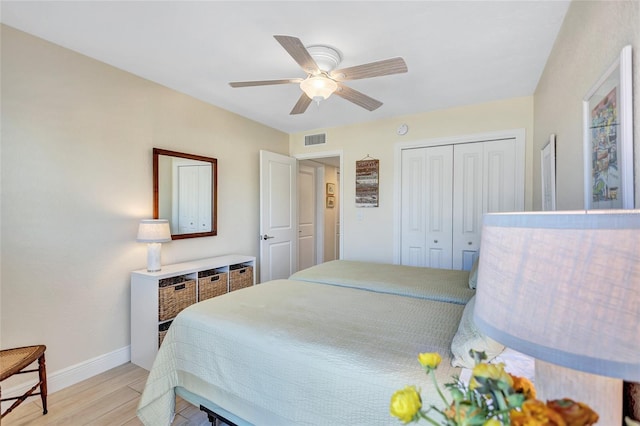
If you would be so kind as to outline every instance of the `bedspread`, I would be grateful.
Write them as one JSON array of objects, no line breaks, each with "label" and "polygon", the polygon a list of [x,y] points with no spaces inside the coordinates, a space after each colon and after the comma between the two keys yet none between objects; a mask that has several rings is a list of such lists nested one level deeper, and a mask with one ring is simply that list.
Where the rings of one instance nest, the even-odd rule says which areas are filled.
[{"label": "bedspread", "polygon": [[323,263],[294,273],[289,279],[351,287],[374,291],[460,304],[466,304],[475,292],[468,285],[469,271],[454,270],[354,261],[336,260]]},{"label": "bedspread", "polygon": [[461,305],[292,280],[276,280],[234,292],[193,305],[180,313],[171,326],[152,368],[138,408],[138,416],[147,425],[168,425],[172,422],[175,400],[174,387],[180,386],[215,403],[250,423],[258,425],[397,425],[398,421],[389,415],[389,401],[394,391],[411,384],[421,387],[425,405],[432,402],[442,406],[430,381],[417,361],[417,353],[437,351],[445,358],[437,371],[442,384],[461,370],[449,366],[450,344],[465,306]]}]

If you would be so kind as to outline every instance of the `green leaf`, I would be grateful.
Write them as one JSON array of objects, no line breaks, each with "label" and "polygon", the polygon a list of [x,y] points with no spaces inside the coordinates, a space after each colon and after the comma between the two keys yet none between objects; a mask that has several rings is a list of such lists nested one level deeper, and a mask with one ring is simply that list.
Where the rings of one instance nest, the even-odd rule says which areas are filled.
[{"label": "green leaf", "polygon": [[464,400],[465,396],[465,394],[461,391],[458,389],[453,388],[455,389],[450,389],[450,392],[452,397],[454,401],[459,401],[457,402]]},{"label": "green leaf", "polygon": [[525,396],[522,394],[516,393],[511,395],[510,395],[506,398],[507,402],[511,408],[520,408],[525,400]]}]

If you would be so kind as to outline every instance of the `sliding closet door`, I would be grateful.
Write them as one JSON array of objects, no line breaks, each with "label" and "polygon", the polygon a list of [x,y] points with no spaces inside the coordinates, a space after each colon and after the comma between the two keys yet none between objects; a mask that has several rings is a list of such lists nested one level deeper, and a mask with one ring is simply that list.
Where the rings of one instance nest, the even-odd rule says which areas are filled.
[{"label": "sliding closet door", "polygon": [[516,144],[514,139],[501,140],[455,145],[454,149],[453,256],[453,269],[470,269],[480,250],[480,240],[483,214],[493,212],[505,212],[522,210],[521,204],[523,183],[517,171],[521,164],[516,157]]},{"label": "sliding closet door", "polygon": [[402,191],[401,198],[402,224],[401,263],[405,265],[444,268],[450,269],[452,265],[452,191],[453,187],[451,170],[453,166],[453,147],[449,145],[428,148],[408,149],[402,151]]},{"label": "sliding closet door", "polygon": [[453,205],[453,269],[470,269],[479,249],[483,209],[483,182],[484,160],[483,143],[457,144],[454,149],[454,165],[453,172],[454,176]]},{"label": "sliding closet door", "polygon": [[524,207],[524,139],[506,138],[439,146],[402,149],[401,198],[401,263],[407,265],[469,270],[479,253],[483,214],[489,212],[523,211]]},{"label": "sliding closet door", "polygon": [[483,179],[483,213],[520,211],[523,210],[521,184],[518,175],[518,164],[516,153],[516,144],[513,138],[503,140],[484,142],[484,163],[485,171]]}]

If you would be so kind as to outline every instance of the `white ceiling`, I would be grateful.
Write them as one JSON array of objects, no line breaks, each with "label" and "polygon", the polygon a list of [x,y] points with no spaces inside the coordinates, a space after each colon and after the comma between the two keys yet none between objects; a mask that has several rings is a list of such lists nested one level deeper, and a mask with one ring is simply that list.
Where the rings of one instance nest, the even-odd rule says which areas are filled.
[{"label": "white ceiling", "polygon": [[[207,102],[288,133],[339,126],[391,117],[533,94],[568,7],[570,1],[338,1],[259,1],[255,2],[189,1],[3,1],[0,16],[3,23]],[[311,104],[305,114],[294,116],[288,115],[301,93],[296,84],[240,88],[231,88],[227,82],[305,77],[304,72],[272,36],[277,34],[296,36],[306,45],[329,44],[344,54],[340,68],[401,56],[407,63],[408,73],[346,82],[349,86],[383,102],[379,109],[370,112],[334,95],[319,105]]]}]

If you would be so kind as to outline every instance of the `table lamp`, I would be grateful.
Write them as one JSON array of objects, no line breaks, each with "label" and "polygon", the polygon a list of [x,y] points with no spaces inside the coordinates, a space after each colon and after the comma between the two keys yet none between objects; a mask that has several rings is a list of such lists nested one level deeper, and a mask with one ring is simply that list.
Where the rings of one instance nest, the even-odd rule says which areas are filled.
[{"label": "table lamp", "polygon": [[481,331],[506,346],[535,358],[535,382],[540,400],[566,398],[587,403],[600,415],[599,425],[622,425],[622,380],[640,382],[640,210],[594,210],[574,212],[499,213],[484,215],[474,320]]},{"label": "table lamp", "polygon": [[171,241],[171,235],[168,220],[162,219],[145,219],[140,221],[137,237],[137,242],[144,242],[148,243],[147,247],[147,272],[157,272],[161,270],[161,243]]}]

